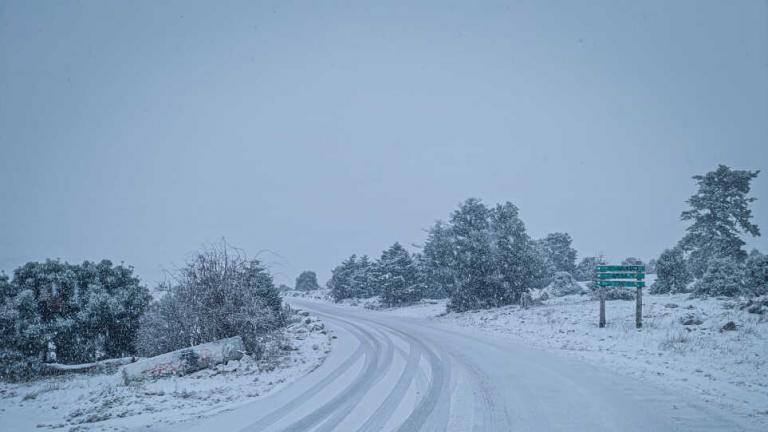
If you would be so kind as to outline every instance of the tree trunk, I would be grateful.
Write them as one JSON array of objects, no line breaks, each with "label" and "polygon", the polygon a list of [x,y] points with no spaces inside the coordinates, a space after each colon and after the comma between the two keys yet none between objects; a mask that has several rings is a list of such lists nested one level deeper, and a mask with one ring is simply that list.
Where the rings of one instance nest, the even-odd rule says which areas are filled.
[{"label": "tree trunk", "polygon": [[177,375],[184,375],[231,360],[239,360],[246,351],[240,335],[231,338],[223,339],[190,347],[149,358],[124,366],[121,371],[124,383],[159,377]]}]

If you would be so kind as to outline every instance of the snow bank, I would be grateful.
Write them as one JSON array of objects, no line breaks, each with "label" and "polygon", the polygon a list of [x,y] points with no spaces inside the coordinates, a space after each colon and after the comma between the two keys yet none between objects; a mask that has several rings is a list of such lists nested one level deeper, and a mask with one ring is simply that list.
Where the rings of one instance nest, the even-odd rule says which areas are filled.
[{"label": "snow bank", "polygon": [[585,296],[568,296],[549,299],[539,306],[524,310],[514,306],[472,312],[443,314],[432,319],[443,324],[477,328],[505,336],[564,355],[574,356],[606,368],[686,393],[698,395],[704,402],[716,404],[737,415],[763,418],[768,424],[768,313],[762,313],[756,302],[742,304],[730,299],[694,299],[685,294],[644,296],[643,329],[634,328],[634,302],[616,300],[607,302],[607,328],[598,328],[598,303]]},{"label": "snow bank", "polygon": [[247,356],[181,376],[174,375],[163,379],[146,379],[123,384],[119,373],[114,375],[62,375],[25,383],[0,383],[0,429],[17,432],[40,430],[117,431],[144,430],[149,427],[165,431],[172,424],[194,418],[212,416],[277,391],[320,366],[331,350],[331,333],[318,318],[303,311],[294,315],[288,327],[264,343],[264,353],[260,360]]}]

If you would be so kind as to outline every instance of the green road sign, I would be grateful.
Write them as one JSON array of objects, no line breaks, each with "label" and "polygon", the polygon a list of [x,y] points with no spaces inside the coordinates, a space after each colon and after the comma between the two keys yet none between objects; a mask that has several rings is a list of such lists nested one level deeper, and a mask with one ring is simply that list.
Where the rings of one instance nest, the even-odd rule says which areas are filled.
[{"label": "green road sign", "polygon": [[597,272],[645,272],[645,266],[641,265],[598,265],[597,268]]},{"label": "green road sign", "polygon": [[640,280],[644,279],[644,273],[597,273],[596,276],[597,279],[633,279]]},{"label": "green road sign", "polygon": [[594,282],[597,286],[608,287],[638,287],[642,288],[646,286],[644,281],[627,281],[605,280],[598,280]]}]

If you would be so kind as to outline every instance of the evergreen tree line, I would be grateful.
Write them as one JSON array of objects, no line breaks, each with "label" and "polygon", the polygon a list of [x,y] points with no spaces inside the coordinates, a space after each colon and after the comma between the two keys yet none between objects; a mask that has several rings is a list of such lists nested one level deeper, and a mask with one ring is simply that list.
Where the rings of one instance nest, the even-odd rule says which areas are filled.
[{"label": "evergreen tree line", "polygon": [[203,250],[174,274],[171,282],[160,284],[160,297],[154,301],[148,289],[141,284],[132,267],[112,264],[108,259],[97,263],[86,261],[79,265],[53,260],[28,263],[14,270],[12,278],[0,273],[0,379],[9,380],[31,378],[40,373],[42,363],[78,364],[135,355],[149,356],[237,335],[243,337],[247,349],[258,357],[262,340],[284,325],[287,317],[279,293],[265,267],[257,260],[249,260],[241,252],[222,243]]},{"label": "evergreen tree line", "polygon": [[380,296],[384,304],[390,306],[416,301],[422,298],[449,298],[449,309],[458,311],[499,306],[519,302],[522,296],[529,288],[546,286],[558,272],[591,276],[597,257],[586,257],[577,265],[571,237],[566,233],[552,233],[538,240],[530,239],[516,206],[508,202],[489,208],[478,199],[470,198],[463,202],[450,216],[447,222],[437,221],[428,231],[427,238],[419,252],[411,254],[397,242],[385,251],[378,260],[352,255],[333,270],[327,285],[336,301],[346,298]]},{"label": "evergreen tree line", "polygon": [[399,243],[395,243],[381,254],[379,260],[371,260],[365,255],[358,257],[354,254],[333,269],[331,277],[327,284],[333,298],[337,302],[346,298],[367,298],[379,295],[383,303],[390,307],[416,301],[428,295],[418,267],[420,263],[419,257],[411,254]]},{"label": "evergreen tree line", "polygon": [[[438,221],[428,231],[426,242],[417,253],[411,254],[397,243],[385,251],[378,260],[353,255],[334,269],[327,285],[336,301],[346,298],[380,296],[385,304],[390,306],[415,301],[425,297],[449,297],[448,309],[457,311],[493,307],[519,302],[530,289],[544,287],[556,278],[562,282],[571,278],[580,281],[593,281],[596,266],[607,264],[603,256],[587,256],[578,261],[568,233],[553,233],[537,240],[529,238],[516,206],[508,202],[487,208],[479,199],[471,198],[460,204],[446,222]],[[751,182],[759,171],[740,171],[721,165],[714,171],[695,178],[699,190],[687,202],[690,208],[682,213],[681,220],[692,222],[680,242],[646,264],[646,272],[658,274],[650,293],[690,292],[702,296],[768,295],[768,257],[755,250],[748,255],[744,249],[743,233],[759,237],[759,228],[753,223],[750,205],[756,199],[749,196]],[[632,294],[629,290],[617,289],[609,293],[609,298],[630,298]],[[645,265],[641,259],[629,256],[621,263],[625,265]]]},{"label": "evergreen tree line", "polygon": [[751,221],[753,216],[749,205],[757,199],[749,196],[751,181],[757,177],[760,171],[735,170],[720,164],[717,169],[703,175],[693,176],[699,190],[687,200],[689,209],[681,213],[681,220],[690,222],[684,236],[674,247],[664,250],[655,263],[657,279],[651,289],[651,293],[674,293],[689,292],[697,296],[756,296],[768,294],[768,257],[755,250],[748,254],[744,248],[743,235],[760,236],[759,227]]}]

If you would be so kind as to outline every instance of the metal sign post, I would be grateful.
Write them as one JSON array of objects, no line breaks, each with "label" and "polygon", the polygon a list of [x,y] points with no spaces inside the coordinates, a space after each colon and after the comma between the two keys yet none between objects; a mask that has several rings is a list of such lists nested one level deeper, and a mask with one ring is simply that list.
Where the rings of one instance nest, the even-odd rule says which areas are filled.
[{"label": "metal sign post", "polygon": [[594,285],[599,288],[600,303],[599,328],[605,327],[605,291],[606,287],[632,287],[636,288],[636,309],[635,313],[636,327],[641,329],[642,325],[642,289],[645,285],[645,267],[641,265],[600,265],[596,267]]}]

